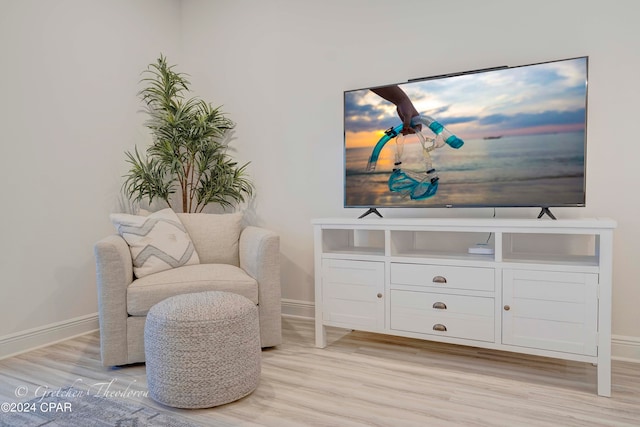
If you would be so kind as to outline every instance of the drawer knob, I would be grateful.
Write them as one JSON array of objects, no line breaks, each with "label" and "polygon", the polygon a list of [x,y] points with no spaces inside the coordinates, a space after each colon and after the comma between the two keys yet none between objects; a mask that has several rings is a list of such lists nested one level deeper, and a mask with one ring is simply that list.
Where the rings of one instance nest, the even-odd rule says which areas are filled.
[{"label": "drawer knob", "polygon": [[446,278],[442,276],[436,276],[432,279],[433,283],[446,284],[447,282]]},{"label": "drawer knob", "polygon": [[377,298],[382,298],[383,294],[382,296],[382,293],[378,293],[377,296]]},{"label": "drawer knob", "polygon": [[510,306],[509,305],[505,305],[504,308],[505,311],[509,311],[510,310]]},{"label": "drawer knob", "polygon": [[433,304],[432,308],[437,309],[447,309],[447,307],[445,303],[441,302],[437,302]]},{"label": "drawer knob", "polygon": [[447,329],[445,325],[441,324],[436,324],[433,326],[433,330],[435,331],[439,331],[443,332],[448,330]]}]

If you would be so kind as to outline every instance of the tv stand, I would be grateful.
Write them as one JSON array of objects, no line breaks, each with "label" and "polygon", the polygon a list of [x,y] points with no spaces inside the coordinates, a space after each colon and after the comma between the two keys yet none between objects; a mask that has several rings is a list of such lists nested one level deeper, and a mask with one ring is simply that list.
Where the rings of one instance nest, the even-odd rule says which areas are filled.
[{"label": "tv stand", "polygon": [[365,213],[358,217],[358,219],[362,219],[371,214],[376,214],[378,217],[383,218],[383,217],[376,208],[369,208]]},{"label": "tv stand", "polygon": [[[617,223],[610,219],[564,219],[552,221],[540,221],[536,219],[466,219],[462,218],[360,219],[329,218],[314,220],[315,304],[316,348],[327,346],[327,326],[583,362],[597,365],[597,395],[611,396],[611,314],[613,233]],[[468,247],[484,241],[493,251],[480,254],[468,253]]]},{"label": "tv stand", "polygon": [[552,213],[548,207],[542,207],[540,212],[537,218],[539,219],[543,217],[545,214],[548,215],[551,219],[555,220],[557,219]]}]

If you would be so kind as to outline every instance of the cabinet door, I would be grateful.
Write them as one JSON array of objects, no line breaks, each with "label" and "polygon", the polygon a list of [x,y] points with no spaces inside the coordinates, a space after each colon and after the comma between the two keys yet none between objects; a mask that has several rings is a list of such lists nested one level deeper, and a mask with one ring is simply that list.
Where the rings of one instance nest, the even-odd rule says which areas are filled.
[{"label": "cabinet door", "polygon": [[502,318],[503,322],[502,337],[503,344],[594,356],[597,354],[597,296],[598,274],[521,270],[503,270],[503,303]]},{"label": "cabinet door", "polygon": [[322,266],[322,302],[324,323],[335,326],[372,331],[382,331],[384,327],[384,262],[357,261],[332,259],[324,259]]}]

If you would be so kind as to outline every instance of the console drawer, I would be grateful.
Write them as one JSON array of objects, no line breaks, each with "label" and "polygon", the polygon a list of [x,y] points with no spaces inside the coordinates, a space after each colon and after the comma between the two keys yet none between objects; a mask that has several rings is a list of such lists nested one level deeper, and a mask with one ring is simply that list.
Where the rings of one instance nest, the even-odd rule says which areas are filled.
[{"label": "console drawer", "polygon": [[390,273],[391,285],[404,285],[426,287],[437,287],[443,289],[458,289],[484,291],[494,291],[495,273],[494,268],[448,266],[425,264],[390,263]]},{"label": "console drawer", "polygon": [[434,293],[395,290],[391,290],[390,311],[390,326],[392,330],[396,330],[434,335],[469,339],[483,341],[494,342],[494,299],[487,297],[475,297]]}]

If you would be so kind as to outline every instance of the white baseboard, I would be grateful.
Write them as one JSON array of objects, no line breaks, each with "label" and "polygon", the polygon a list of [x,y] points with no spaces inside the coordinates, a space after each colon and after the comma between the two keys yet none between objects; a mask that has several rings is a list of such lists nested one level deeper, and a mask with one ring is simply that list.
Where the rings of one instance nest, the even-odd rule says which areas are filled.
[{"label": "white baseboard", "polygon": [[314,319],[315,317],[315,306],[313,302],[297,300],[289,299],[281,299],[282,315],[285,316],[301,318]]},{"label": "white baseboard", "polygon": [[640,337],[623,336],[619,335],[612,335],[612,359],[614,360],[631,362],[640,363]]},{"label": "white baseboard", "polygon": [[[640,363],[640,337],[623,336],[619,335],[612,335],[612,360]],[[315,307],[313,302],[288,299],[282,299],[282,312],[283,316],[312,319],[315,317]]]},{"label": "white baseboard", "polygon": [[[44,326],[13,334],[0,337],[0,360],[6,358],[32,350],[50,345],[95,331],[99,329],[98,314],[95,313]],[[612,360],[640,363],[640,337],[612,335]],[[289,299],[282,299],[282,312],[283,316],[311,319],[315,318],[315,307],[313,302]]]},{"label": "white baseboard", "polygon": [[89,315],[78,317],[32,329],[0,337],[0,360],[6,358],[39,348],[47,346],[98,330],[99,328],[98,314],[94,313]]}]

